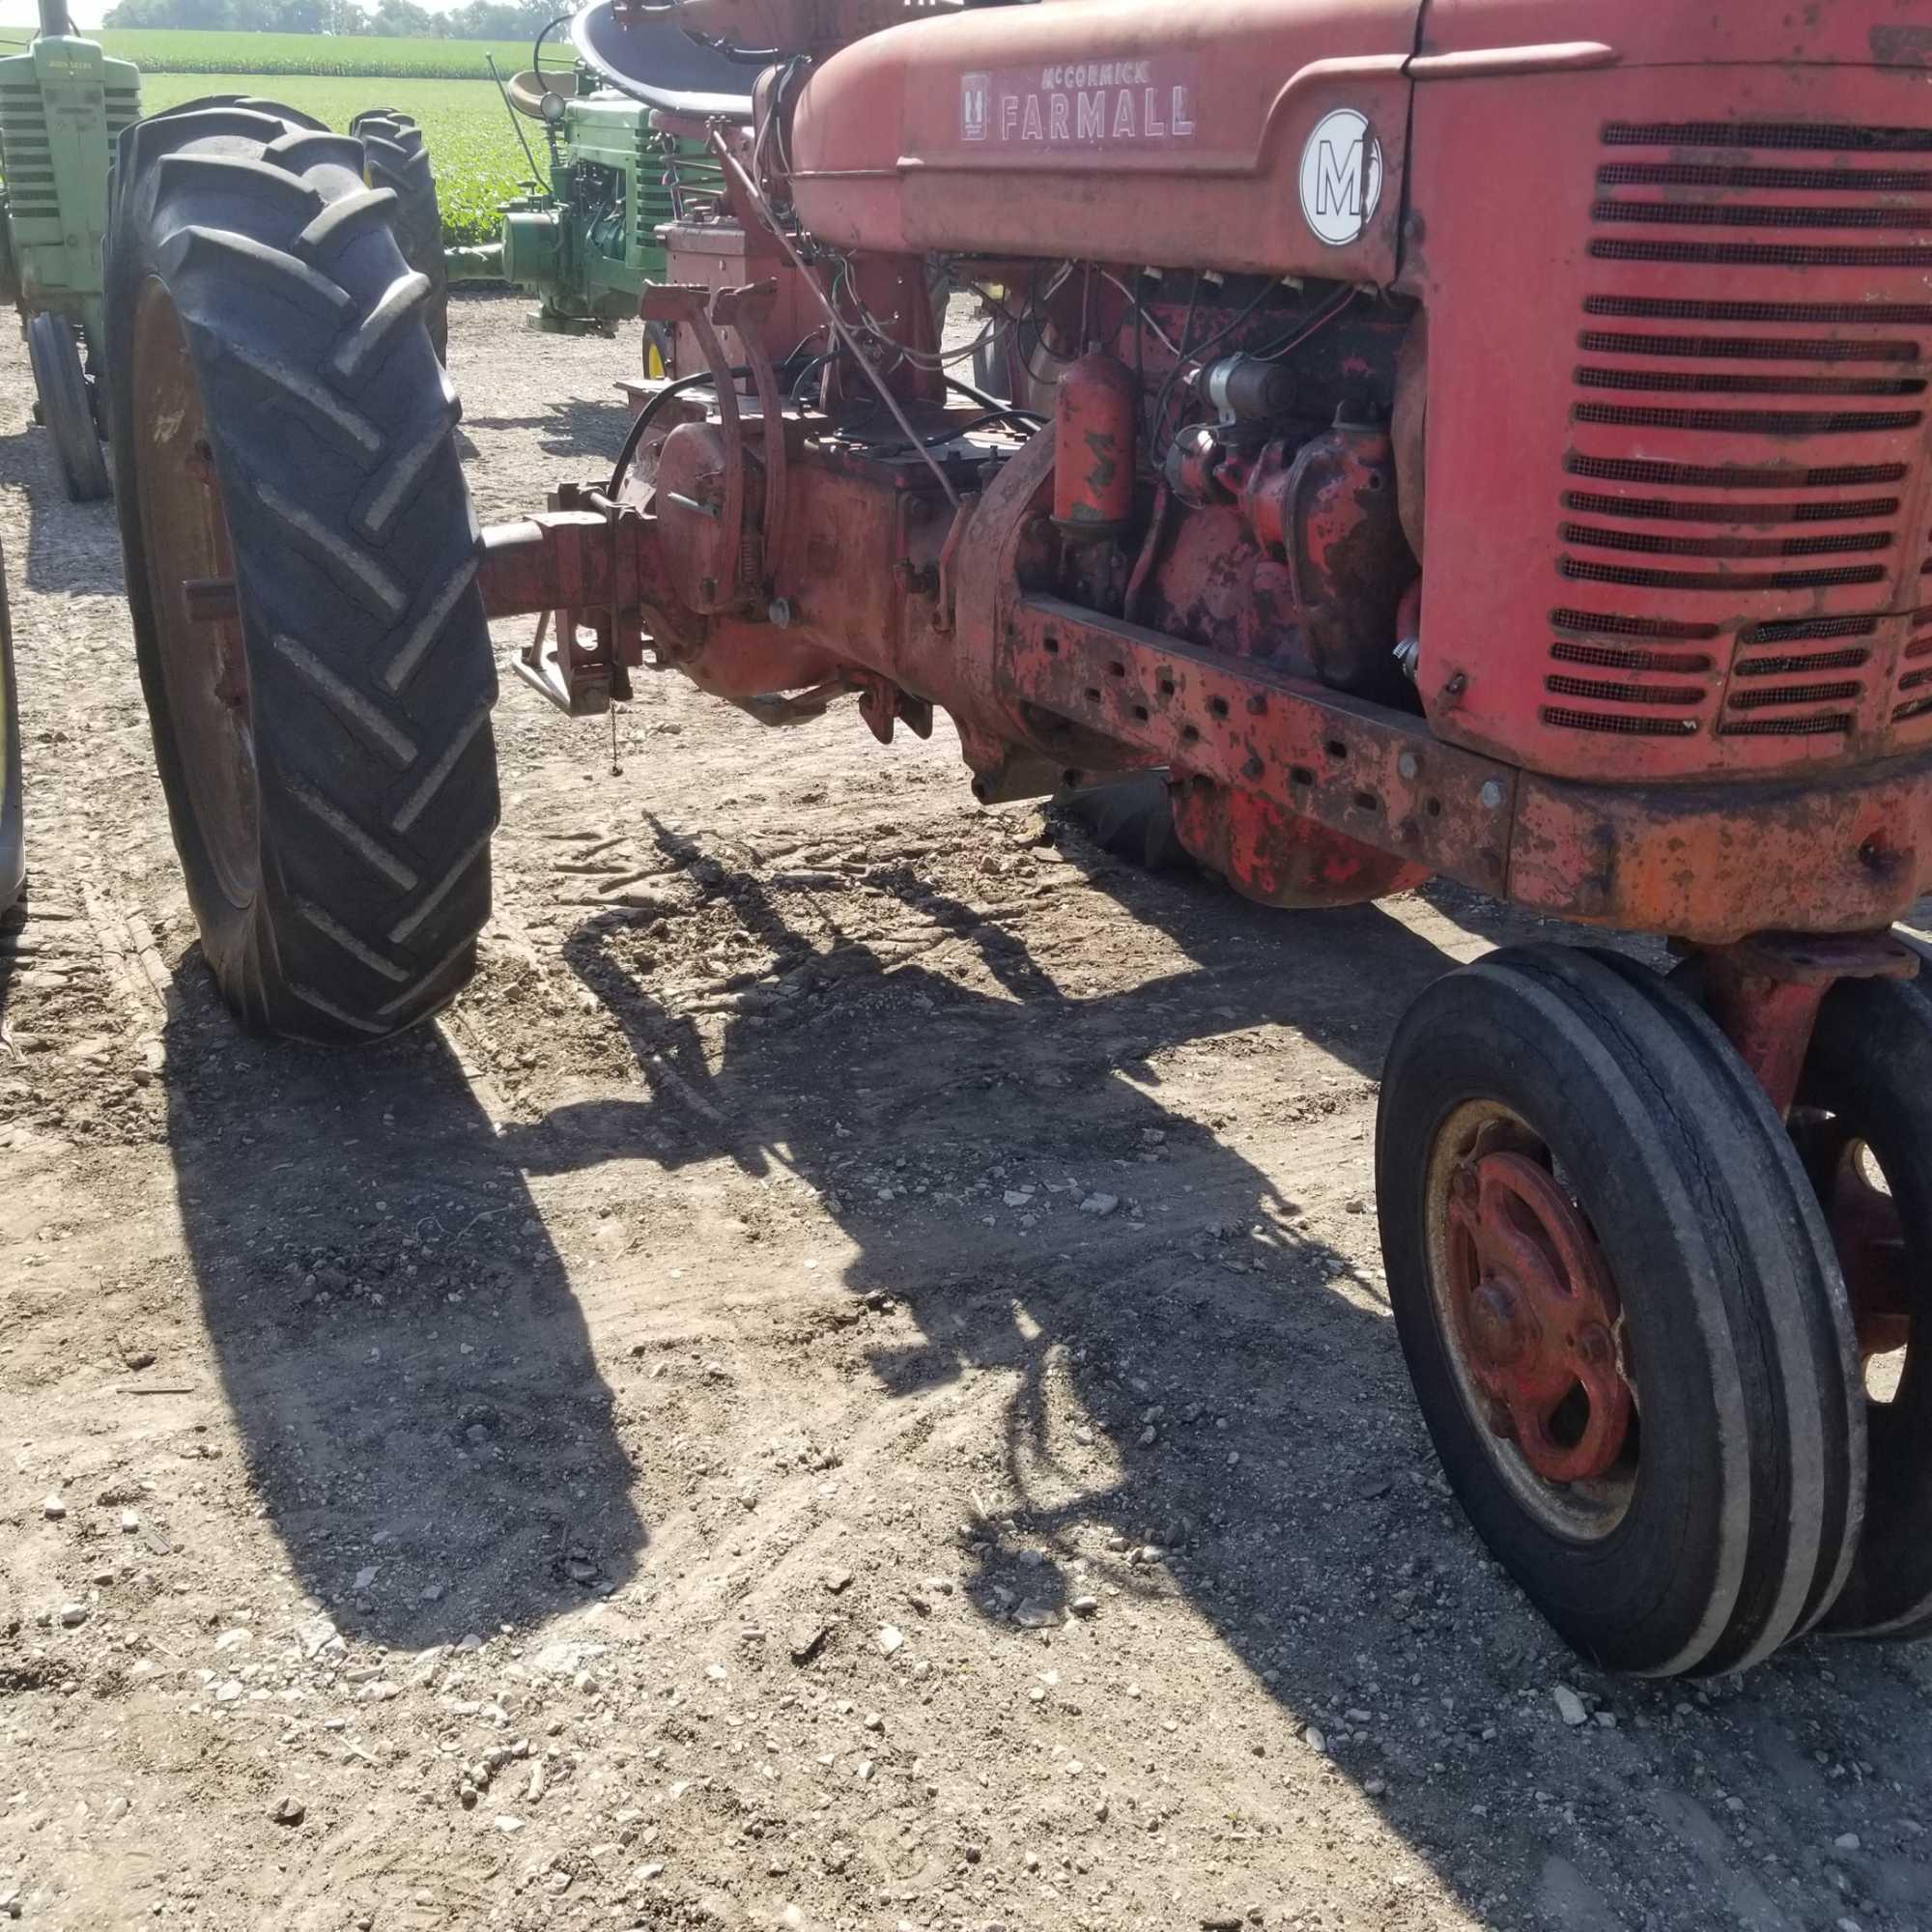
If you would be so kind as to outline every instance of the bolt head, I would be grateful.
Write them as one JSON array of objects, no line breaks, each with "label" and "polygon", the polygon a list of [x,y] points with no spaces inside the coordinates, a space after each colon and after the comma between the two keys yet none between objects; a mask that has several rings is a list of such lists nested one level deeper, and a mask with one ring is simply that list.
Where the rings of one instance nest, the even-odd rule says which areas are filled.
[{"label": "bolt head", "polygon": [[1496,1278],[1481,1282],[1469,1302],[1469,1332],[1473,1351],[1483,1368],[1499,1371],[1513,1366],[1524,1356],[1530,1343],[1520,1300],[1509,1284]]},{"label": "bolt head", "polygon": [[1615,1345],[1610,1333],[1600,1323],[1592,1322],[1585,1325],[1577,1334],[1575,1346],[1577,1356],[1590,1367],[1598,1369],[1609,1366],[1615,1359]]},{"label": "bolt head", "polygon": [[1406,780],[1413,780],[1419,773],[1419,760],[1413,752],[1405,752],[1400,754],[1398,761],[1398,769],[1400,776]]},{"label": "bolt head", "polygon": [[1478,792],[1479,801],[1485,810],[1493,810],[1500,809],[1506,796],[1504,787],[1500,781],[1492,778],[1485,781]]}]

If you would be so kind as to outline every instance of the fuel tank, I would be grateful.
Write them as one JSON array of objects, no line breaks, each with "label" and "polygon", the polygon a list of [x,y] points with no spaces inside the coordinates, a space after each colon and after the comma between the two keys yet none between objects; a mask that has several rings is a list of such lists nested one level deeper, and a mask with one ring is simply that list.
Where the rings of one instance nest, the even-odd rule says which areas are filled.
[{"label": "fuel tank", "polygon": [[1037,6],[987,8],[908,23],[864,39],[826,61],[800,92],[790,142],[794,201],[808,228],[834,246],[881,251],[1017,254],[1387,282],[1395,271],[1410,91],[1404,70],[1415,49],[1420,0],[1048,0]]}]

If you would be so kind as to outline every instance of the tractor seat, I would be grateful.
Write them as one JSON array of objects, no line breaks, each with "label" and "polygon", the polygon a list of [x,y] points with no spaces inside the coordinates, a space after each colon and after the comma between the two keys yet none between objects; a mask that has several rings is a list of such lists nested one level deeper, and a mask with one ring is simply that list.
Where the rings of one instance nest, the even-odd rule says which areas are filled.
[{"label": "tractor seat", "polygon": [[723,118],[749,123],[753,116],[752,87],[757,71],[693,40],[677,25],[628,16],[619,20],[611,0],[603,0],[576,14],[569,32],[580,56],[610,87],[654,107],[686,116]]}]

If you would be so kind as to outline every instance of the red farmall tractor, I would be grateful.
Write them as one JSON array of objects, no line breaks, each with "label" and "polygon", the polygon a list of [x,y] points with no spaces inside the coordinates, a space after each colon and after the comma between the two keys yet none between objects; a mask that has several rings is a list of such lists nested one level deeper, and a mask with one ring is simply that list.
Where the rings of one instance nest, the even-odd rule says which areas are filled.
[{"label": "red farmall tractor", "polygon": [[[520,669],[567,711],[594,711],[659,668],[778,723],[849,696],[879,739],[952,715],[978,797],[988,804],[1159,769],[1186,849],[1258,901],[1298,909],[1376,898],[1439,873],[1545,915],[1669,937],[1682,963],[1666,978],[1590,945],[1514,948],[1442,979],[1406,1015],[1387,1054],[1377,1146],[1382,1239],[1402,1347],[1449,1479],[1489,1546],[1572,1644],[1609,1666],[1660,1674],[1741,1668],[1809,1629],[1906,1637],[1932,1628],[1932,1013],[1893,925],[1932,875],[1932,31],[1889,0],[1634,7],[1531,0],[1069,0],[909,8],[887,0],[632,0],[604,38],[680,36],[739,78],[661,95],[655,130],[706,144],[717,168],[667,232],[670,278],[642,306],[673,338],[674,380],[649,389],[612,476],[560,483],[526,521],[477,533],[451,438],[459,409],[423,328],[427,282],[406,267],[355,143],[232,100],[146,121],[123,141],[108,302],[124,539],[155,739],[210,966],[248,1021],[320,1041],[373,1040],[432,1014],[463,985],[490,899],[492,616],[549,613]],[[998,315],[1003,374],[965,384],[936,327],[935,270]]]}]

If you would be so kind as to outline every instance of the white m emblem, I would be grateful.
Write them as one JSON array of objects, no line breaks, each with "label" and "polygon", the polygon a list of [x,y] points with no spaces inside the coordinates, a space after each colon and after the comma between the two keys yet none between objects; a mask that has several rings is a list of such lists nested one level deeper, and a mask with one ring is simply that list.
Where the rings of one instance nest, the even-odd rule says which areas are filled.
[{"label": "white m emblem", "polygon": [[1359,239],[1379,203],[1383,171],[1381,151],[1363,115],[1352,109],[1336,109],[1321,118],[1308,137],[1301,156],[1299,189],[1304,219],[1319,239],[1331,245],[1346,245]]}]

